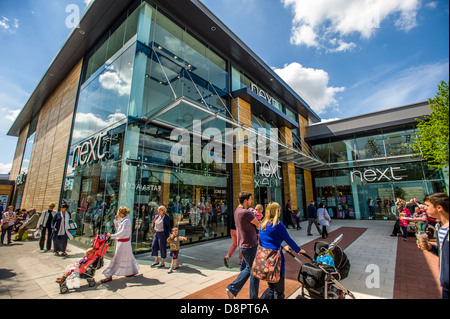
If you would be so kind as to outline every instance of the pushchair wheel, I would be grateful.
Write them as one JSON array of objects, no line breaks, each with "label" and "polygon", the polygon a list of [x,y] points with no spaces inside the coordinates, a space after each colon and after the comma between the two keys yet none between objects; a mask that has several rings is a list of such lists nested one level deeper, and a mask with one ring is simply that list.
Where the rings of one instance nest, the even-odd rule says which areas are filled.
[{"label": "pushchair wheel", "polygon": [[60,293],[63,294],[67,293],[69,290],[66,284],[67,283],[64,283],[60,285]]},{"label": "pushchair wheel", "polygon": [[97,284],[96,283],[94,279],[90,279],[89,281],[88,279],[88,283],[89,287],[93,287]]}]

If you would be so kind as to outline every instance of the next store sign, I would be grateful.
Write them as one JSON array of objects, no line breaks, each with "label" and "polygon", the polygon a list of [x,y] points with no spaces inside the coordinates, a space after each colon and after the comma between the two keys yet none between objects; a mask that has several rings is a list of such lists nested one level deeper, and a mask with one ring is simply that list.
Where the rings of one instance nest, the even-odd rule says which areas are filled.
[{"label": "next store sign", "polygon": [[389,167],[385,169],[367,169],[363,171],[355,170],[351,173],[351,182],[355,182],[354,181],[356,175],[356,179],[360,179],[361,182],[365,181],[368,182],[378,182],[383,180],[386,181],[398,181],[403,180],[404,176],[400,176],[396,175],[399,170],[405,170],[399,167]]}]

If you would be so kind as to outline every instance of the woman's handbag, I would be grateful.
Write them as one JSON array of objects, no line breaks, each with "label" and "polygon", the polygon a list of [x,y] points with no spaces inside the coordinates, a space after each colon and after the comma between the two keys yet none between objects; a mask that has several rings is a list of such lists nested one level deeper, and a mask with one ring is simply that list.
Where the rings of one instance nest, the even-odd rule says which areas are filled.
[{"label": "woman's handbag", "polygon": [[76,223],[72,221],[69,221],[69,225],[68,230],[71,231],[77,230],[78,228]]},{"label": "woman's handbag", "polygon": [[251,272],[252,276],[258,279],[266,281],[270,283],[276,283],[280,280],[281,272],[281,247],[277,250],[263,248],[259,243],[258,248],[252,267]]}]

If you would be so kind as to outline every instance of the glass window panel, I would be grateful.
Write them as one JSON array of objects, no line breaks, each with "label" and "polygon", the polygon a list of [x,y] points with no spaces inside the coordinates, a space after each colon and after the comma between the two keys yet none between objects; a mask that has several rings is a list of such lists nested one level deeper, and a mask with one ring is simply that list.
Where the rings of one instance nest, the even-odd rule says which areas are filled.
[{"label": "glass window panel", "polygon": [[414,130],[403,131],[390,133],[385,133],[384,136],[386,146],[386,150],[388,157],[393,156],[399,156],[403,155],[414,154],[410,146],[406,145],[408,143],[413,143],[413,138],[415,133]]},{"label": "glass window panel", "polygon": [[108,40],[108,44],[107,55],[108,58],[111,57],[122,48],[122,47],[124,43],[124,38],[126,27],[126,21],[124,21],[111,35]]},{"label": "glass window panel", "polygon": [[73,135],[73,143],[77,143],[108,127],[112,126],[126,118],[130,93],[133,61],[135,53],[135,46],[132,46],[120,56],[108,67],[100,74],[83,88],[80,94],[74,128]]},{"label": "glass window panel", "polygon": [[327,163],[331,162],[330,161],[330,151],[329,144],[327,143],[325,144],[320,144],[311,146],[311,148],[314,154],[315,154],[323,161]]},{"label": "glass window panel", "polygon": [[31,158],[32,150],[34,142],[35,137],[35,133],[33,133],[27,140],[25,147],[24,153],[23,155],[21,167],[20,174],[26,174],[28,171],[29,166]]},{"label": "glass window panel", "polygon": [[356,145],[357,159],[359,160],[377,158],[384,157],[385,154],[382,135],[372,135],[372,136],[357,138],[355,140]]},{"label": "glass window panel", "polygon": [[139,7],[138,7],[130,14],[129,15],[127,19],[126,24],[125,36],[123,44],[126,44],[137,32],[139,16]]}]

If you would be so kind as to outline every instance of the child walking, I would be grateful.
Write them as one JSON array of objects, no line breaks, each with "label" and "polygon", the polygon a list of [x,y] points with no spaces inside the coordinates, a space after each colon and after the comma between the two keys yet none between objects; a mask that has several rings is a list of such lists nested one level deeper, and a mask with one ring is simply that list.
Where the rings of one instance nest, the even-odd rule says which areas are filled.
[{"label": "child walking", "polygon": [[185,241],[188,239],[185,237],[181,237],[178,232],[178,228],[172,228],[172,232],[167,241],[169,243],[170,247],[170,255],[172,258],[172,260],[170,268],[168,272],[169,274],[173,272],[173,270],[175,270],[179,268],[178,261],[178,256],[180,244],[181,241]]}]

